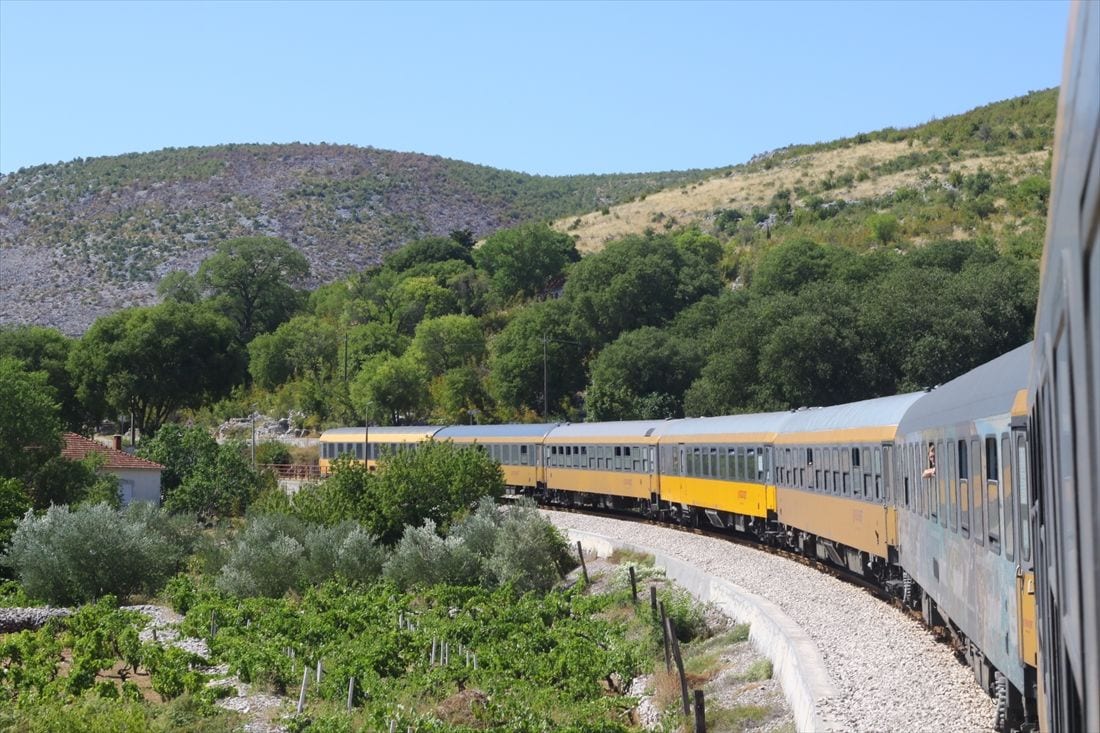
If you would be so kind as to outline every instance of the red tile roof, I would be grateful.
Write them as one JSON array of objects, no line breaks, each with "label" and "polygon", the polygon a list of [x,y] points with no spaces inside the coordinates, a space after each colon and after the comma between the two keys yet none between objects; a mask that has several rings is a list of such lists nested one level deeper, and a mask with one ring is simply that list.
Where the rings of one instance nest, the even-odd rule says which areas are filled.
[{"label": "red tile roof", "polygon": [[62,456],[71,460],[81,460],[91,453],[96,452],[105,455],[106,460],[102,467],[106,469],[130,469],[163,470],[163,465],[111,448],[77,434],[68,432],[63,434],[63,447],[61,452]]}]

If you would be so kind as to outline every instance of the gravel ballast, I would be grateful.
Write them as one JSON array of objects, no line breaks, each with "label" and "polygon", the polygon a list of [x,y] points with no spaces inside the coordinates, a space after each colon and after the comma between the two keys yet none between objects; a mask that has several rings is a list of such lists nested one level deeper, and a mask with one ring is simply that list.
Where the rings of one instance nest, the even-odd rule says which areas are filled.
[{"label": "gravel ballast", "polygon": [[645,524],[579,514],[547,511],[546,515],[557,527],[599,534],[616,541],[644,546],[691,564],[714,577],[729,581],[778,605],[815,643],[839,694],[817,701],[817,711],[846,731],[940,731],[954,733],[992,730],[995,712],[993,700],[977,686],[968,668],[959,663],[951,651],[915,620],[857,588],[797,562],[718,539]]}]

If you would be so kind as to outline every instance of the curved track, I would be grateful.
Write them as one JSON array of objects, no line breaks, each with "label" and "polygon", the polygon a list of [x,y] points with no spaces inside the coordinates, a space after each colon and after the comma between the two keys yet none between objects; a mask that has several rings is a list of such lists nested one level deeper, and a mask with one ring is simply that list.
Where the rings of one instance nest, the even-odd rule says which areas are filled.
[{"label": "curved track", "polygon": [[932,633],[903,611],[834,576],[816,571],[816,562],[807,563],[778,552],[762,552],[758,546],[699,531],[687,531],[649,522],[630,521],[606,515],[546,510],[546,514],[556,526],[598,534],[623,543],[646,546],[691,565],[716,578],[729,581],[774,603],[804,630],[818,648],[837,694],[814,702],[819,718],[833,721],[832,729],[848,731],[991,731],[994,718],[994,702],[976,686],[968,668],[958,663],[950,649],[936,641]]}]

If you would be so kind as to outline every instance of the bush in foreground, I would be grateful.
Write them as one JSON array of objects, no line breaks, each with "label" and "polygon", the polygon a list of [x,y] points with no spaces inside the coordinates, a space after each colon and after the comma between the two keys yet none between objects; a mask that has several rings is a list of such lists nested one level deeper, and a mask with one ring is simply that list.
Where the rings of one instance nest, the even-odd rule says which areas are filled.
[{"label": "bush in foreground", "polygon": [[0,560],[12,568],[29,596],[59,605],[70,605],[112,594],[123,597],[136,593],[154,593],[179,569],[194,539],[183,522],[170,519],[160,509],[144,503],[136,503],[120,511],[103,504],[73,508],[52,506],[41,517],[28,512],[16,527],[9,550]]}]

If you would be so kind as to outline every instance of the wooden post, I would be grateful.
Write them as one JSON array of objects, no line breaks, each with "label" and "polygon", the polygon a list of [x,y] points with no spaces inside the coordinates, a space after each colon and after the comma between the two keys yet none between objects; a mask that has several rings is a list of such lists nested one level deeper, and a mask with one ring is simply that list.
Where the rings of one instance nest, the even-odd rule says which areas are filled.
[{"label": "wooden post", "polygon": [[663,601],[660,604],[661,623],[663,638],[664,654],[666,666],[666,671],[670,672],[672,667],[671,663],[670,636],[670,628]]},{"label": "wooden post", "polygon": [[321,681],[322,673],[322,663],[321,659],[318,659],[316,665],[316,683],[319,685]]},{"label": "wooden post", "polygon": [[577,544],[578,553],[582,569],[583,578],[586,586],[589,584],[589,579],[583,552],[582,543],[578,539]]},{"label": "wooden post", "polygon": [[702,689],[698,689],[694,691],[695,712],[694,729],[695,733],[705,733],[706,729],[705,712],[704,693]]},{"label": "wooden post", "polygon": [[351,712],[353,705],[354,694],[355,684],[355,677],[349,678],[349,682],[347,700],[347,711]]},{"label": "wooden post", "polygon": [[637,604],[638,600],[638,596],[636,579],[635,566],[630,564],[629,569],[629,574],[632,591],[633,602]]},{"label": "wooden post", "polygon": [[676,664],[680,682],[684,715],[691,715],[691,702],[683,663],[678,641],[673,630],[671,620],[666,617],[673,655]]},{"label": "wooden post", "polygon": [[309,671],[308,666],[303,665],[303,679],[301,685],[299,698],[296,711],[298,715],[302,714],[304,708]]},{"label": "wooden post", "polygon": [[650,597],[650,603],[652,612],[655,614],[657,613],[658,607],[656,587],[653,585],[649,585]]}]

